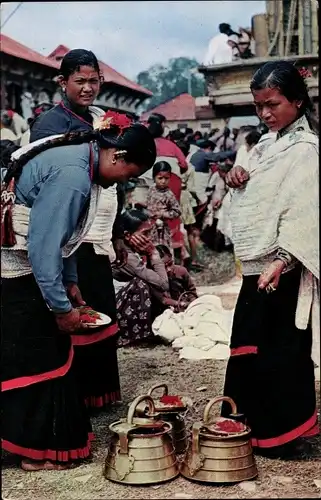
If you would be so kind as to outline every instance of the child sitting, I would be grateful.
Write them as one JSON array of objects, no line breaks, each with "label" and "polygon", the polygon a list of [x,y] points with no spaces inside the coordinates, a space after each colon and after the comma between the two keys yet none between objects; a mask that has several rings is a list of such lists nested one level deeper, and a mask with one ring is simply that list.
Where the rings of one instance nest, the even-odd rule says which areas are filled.
[{"label": "child sitting", "polygon": [[147,209],[150,217],[156,221],[156,223],[151,234],[151,239],[154,245],[164,244],[172,250],[171,232],[167,221],[175,219],[181,216],[181,211],[180,206],[173,193],[168,187],[171,175],[171,166],[165,161],[160,161],[155,163],[153,170],[153,177],[155,185],[150,188],[147,197]]},{"label": "child sitting", "polygon": [[156,291],[156,295],[163,305],[169,307],[173,307],[176,313],[177,312],[184,310],[191,302],[197,298],[197,294],[195,285],[190,275],[184,266],[176,265],[173,262],[173,258],[168,247],[164,245],[157,245],[156,248],[165,266],[168,278],[169,286],[169,292],[157,293]]}]

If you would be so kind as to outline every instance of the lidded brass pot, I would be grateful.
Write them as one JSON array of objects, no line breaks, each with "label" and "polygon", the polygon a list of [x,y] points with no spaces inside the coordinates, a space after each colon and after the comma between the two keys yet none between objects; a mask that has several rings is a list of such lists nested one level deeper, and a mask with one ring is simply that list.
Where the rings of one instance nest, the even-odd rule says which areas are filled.
[{"label": "lidded brass pot", "polygon": [[[129,408],[127,418],[113,423],[109,427],[113,434],[105,464],[104,476],[111,481],[132,485],[141,485],[154,484],[175,478],[179,473],[178,464],[171,435],[172,425],[159,419],[159,415],[155,411],[155,405],[153,399],[147,395],[137,397],[131,404]],[[148,417],[134,417],[137,406],[143,402],[148,405]]]},{"label": "lidded brass pot", "polygon": [[[156,412],[160,414],[163,421],[170,423],[173,427],[172,434],[175,450],[177,454],[185,453],[188,441],[188,435],[185,426],[184,417],[187,411],[187,404],[185,404],[184,397],[180,398],[182,404],[175,403],[170,404],[161,402],[161,398],[157,399],[153,396]],[[150,388],[147,394],[151,397],[156,389],[163,389],[163,396],[168,396],[168,385],[165,383],[158,383]],[[136,407],[136,415],[147,417],[148,415],[148,407],[143,403],[142,403]]]},{"label": "lidded brass pot", "polygon": [[[255,478],[258,474],[250,440],[250,428],[244,424],[233,419],[234,415],[239,417],[236,405],[231,398],[222,396],[213,399],[207,404],[205,408],[202,422],[195,422],[193,425],[190,445],[184,458],[181,469],[181,474],[187,479],[210,483],[231,483],[238,482]],[[231,418],[227,419],[223,418],[218,418],[210,420],[210,411],[215,403],[225,401],[229,403],[232,409]],[[230,430],[225,432],[220,425],[224,422]]]}]

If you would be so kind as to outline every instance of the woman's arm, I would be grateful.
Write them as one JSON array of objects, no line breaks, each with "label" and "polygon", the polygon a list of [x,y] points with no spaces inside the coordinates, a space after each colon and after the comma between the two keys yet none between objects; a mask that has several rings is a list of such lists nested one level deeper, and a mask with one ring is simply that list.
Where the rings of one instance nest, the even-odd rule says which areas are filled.
[{"label": "woman's arm", "polygon": [[185,291],[194,294],[197,298],[197,292],[196,287],[193,280],[187,270],[185,270],[184,277],[184,281]]},{"label": "woman's arm", "polygon": [[157,289],[163,291],[169,291],[169,285],[167,273],[163,262],[159,255],[158,251],[155,248],[149,258],[152,269],[147,268],[146,264],[141,261],[138,256],[131,252],[129,252],[128,256],[128,260],[126,265],[123,269],[127,272],[134,277],[138,277]]},{"label": "woman's arm", "polygon": [[36,281],[47,304],[56,313],[62,313],[70,311],[72,307],[67,295],[63,282],[63,267],[62,248],[68,241],[77,225],[80,215],[89,196],[91,184],[88,173],[85,169],[70,165],[65,166],[53,172],[43,183],[31,209],[28,236],[28,255]]},{"label": "woman's arm", "polygon": [[72,283],[77,284],[78,282],[77,265],[77,261],[76,252],[69,257],[64,259],[63,260],[63,281],[64,285],[66,285]]}]

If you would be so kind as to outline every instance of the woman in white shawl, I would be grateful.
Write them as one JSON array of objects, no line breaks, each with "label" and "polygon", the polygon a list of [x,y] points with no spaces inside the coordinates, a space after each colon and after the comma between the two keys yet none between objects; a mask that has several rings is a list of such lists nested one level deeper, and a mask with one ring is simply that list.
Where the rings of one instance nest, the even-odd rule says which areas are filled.
[{"label": "woman in white shawl", "polygon": [[[313,132],[310,113],[312,106],[304,79],[305,74],[289,62],[275,61],[263,65],[255,74],[250,85],[258,115],[271,130],[262,137],[252,153],[246,169],[236,165],[227,176],[227,184],[234,189],[230,214],[232,226],[232,235],[236,256],[242,263],[243,281],[235,312],[231,340],[231,353],[227,368],[224,393],[234,399],[252,431],[252,443],[256,451],[272,457],[294,457],[306,450],[308,443],[304,438],[318,434],[318,428],[313,361],[311,357],[312,331],[319,327],[318,283],[319,278],[318,181],[319,175],[318,136]],[[231,410],[223,404],[222,415],[227,416]]]}]

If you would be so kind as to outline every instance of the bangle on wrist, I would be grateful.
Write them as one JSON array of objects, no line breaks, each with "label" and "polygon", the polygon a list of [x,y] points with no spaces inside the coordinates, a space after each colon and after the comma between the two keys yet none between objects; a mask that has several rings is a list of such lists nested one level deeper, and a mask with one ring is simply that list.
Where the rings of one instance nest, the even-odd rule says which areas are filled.
[{"label": "bangle on wrist", "polygon": [[293,260],[293,258],[291,254],[285,250],[281,248],[280,247],[277,251],[276,255],[276,259],[282,260],[286,265],[287,266],[291,264]]}]

